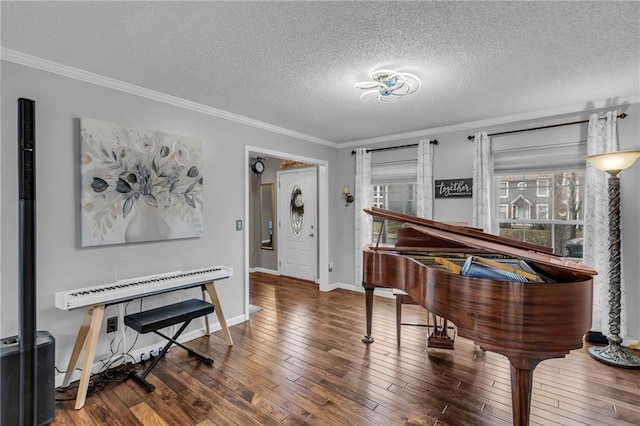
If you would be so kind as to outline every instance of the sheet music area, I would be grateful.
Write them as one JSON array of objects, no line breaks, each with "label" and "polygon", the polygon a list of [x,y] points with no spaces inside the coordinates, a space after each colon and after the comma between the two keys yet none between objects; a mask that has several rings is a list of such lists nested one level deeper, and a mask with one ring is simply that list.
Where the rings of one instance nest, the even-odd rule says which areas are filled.
[{"label": "sheet music area", "polygon": [[[227,326],[214,283],[232,276],[233,272],[232,268],[220,266],[187,271],[179,271],[150,276],[124,280],[102,285],[57,292],[55,298],[56,307],[63,310],[82,308],[86,309],[82,322],[80,326],[65,374],[62,387],[68,386],[84,348],[84,356],[76,400],[75,408],[78,409],[84,406],[101,325],[104,315],[105,307],[145,297],[191,288],[200,287],[202,300],[206,301],[207,295],[213,307],[229,346],[234,345]],[[204,316],[206,335],[210,334],[208,316]]]}]

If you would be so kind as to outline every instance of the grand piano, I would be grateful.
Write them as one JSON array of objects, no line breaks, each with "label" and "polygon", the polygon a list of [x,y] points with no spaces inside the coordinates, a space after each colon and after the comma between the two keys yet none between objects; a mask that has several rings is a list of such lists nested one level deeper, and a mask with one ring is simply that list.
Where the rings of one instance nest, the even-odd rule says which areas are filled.
[{"label": "grand piano", "polygon": [[[485,233],[475,228],[433,221],[377,208],[365,208],[365,212],[377,219],[402,223],[395,245],[374,244],[366,245],[363,250],[363,283],[366,305],[366,334],[362,340],[366,343],[374,342],[371,332],[374,289],[380,287],[400,289],[429,311],[454,323],[457,327],[458,335],[474,341],[482,349],[505,355],[510,362],[513,424],[517,426],[529,425],[533,372],[537,364],[546,359],[563,357],[571,351],[583,347],[583,335],[590,329],[592,318],[592,280],[597,271],[587,266],[566,260],[553,254],[549,248]],[[474,273],[473,259],[484,260],[506,266]],[[502,270],[515,271],[515,275],[501,275]],[[493,273],[498,272],[497,278],[478,277]]]}]

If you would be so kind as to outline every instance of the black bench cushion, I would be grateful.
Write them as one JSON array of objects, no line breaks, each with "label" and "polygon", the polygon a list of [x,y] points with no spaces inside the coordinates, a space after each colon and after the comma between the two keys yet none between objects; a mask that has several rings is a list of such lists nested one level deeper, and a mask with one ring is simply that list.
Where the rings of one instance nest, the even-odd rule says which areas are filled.
[{"label": "black bench cushion", "polygon": [[210,303],[196,299],[191,299],[180,302],[124,316],[124,324],[143,334],[176,324],[185,322],[214,312],[214,306]]}]

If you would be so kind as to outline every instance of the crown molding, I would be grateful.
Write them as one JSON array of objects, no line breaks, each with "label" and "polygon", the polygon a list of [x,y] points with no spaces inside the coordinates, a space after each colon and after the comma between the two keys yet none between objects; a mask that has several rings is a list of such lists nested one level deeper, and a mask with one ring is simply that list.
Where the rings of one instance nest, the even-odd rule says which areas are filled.
[{"label": "crown molding", "polygon": [[419,138],[458,131],[471,130],[475,132],[479,129],[500,125],[535,119],[547,118],[551,118],[555,116],[574,113],[582,113],[594,111],[605,108],[609,108],[613,109],[617,107],[634,104],[640,102],[640,95],[634,94],[622,98],[629,99],[622,104],[616,105],[612,105],[610,99],[594,102],[592,102],[593,108],[585,110],[585,104],[567,106],[558,108],[504,116],[483,120],[460,123],[452,125],[424,129],[415,131],[351,141],[339,144],[339,148],[347,148],[358,147],[367,144],[374,144],[413,138]]},{"label": "crown molding", "polygon": [[[322,145],[333,148],[350,148],[364,145],[381,143],[413,138],[421,138],[438,134],[467,130],[477,131],[479,129],[500,125],[573,113],[582,113],[610,107],[613,108],[621,105],[611,105],[611,99],[593,102],[593,108],[589,110],[584,110],[584,104],[567,106],[558,108],[504,116],[488,119],[461,123],[383,136],[338,143],[323,139],[215,108],[121,81],[58,63],[10,49],[0,47],[0,59],[74,79],[119,91],[223,119],[258,128],[271,132]],[[623,105],[640,103],[640,94],[633,94],[622,98],[628,99]]]},{"label": "crown molding", "polygon": [[339,148],[336,143],[295,131],[229,112],[135,85],[58,63],[6,48],[0,48],[0,59],[74,79],[160,102],[223,119],[258,128],[271,132],[334,148]]}]

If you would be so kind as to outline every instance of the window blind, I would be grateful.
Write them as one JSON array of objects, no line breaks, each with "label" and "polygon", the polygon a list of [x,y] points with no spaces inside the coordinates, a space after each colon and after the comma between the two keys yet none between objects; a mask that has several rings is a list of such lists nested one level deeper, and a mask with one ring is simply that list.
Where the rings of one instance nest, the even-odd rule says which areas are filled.
[{"label": "window blind", "polygon": [[392,183],[415,183],[417,180],[417,159],[408,160],[371,164],[371,181],[372,185],[376,185]]},{"label": "window blind", "polygon": [[559,171],[582,169],[586,167],[585,162],[585,158],[587,154],[587,144],[585,140],[580,142],[549,145],[541,145],[533,147],[529,147],[508,149],[498,149],[493,152],[493,169],[495,174],[536,172]]}]

